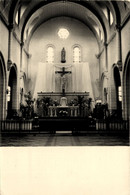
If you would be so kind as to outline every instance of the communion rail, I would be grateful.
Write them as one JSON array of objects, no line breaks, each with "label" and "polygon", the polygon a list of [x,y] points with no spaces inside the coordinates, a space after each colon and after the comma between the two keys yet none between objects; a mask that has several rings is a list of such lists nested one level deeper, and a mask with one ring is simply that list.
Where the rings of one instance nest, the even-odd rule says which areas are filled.
[{"label": "communion rail", "polygon": [[96,130],[122,130],[120,131],[124,130],[127,130],[128,132],[129,128],[129,121],[127,120],[103,120],[99,119],[101,120],[96,120]]},{"label": "communion rail", "polygon": [[1,131],[20,131],[25,130],[23,131],[28,130],[32,130],[32,120],[4,120],[0,122],[0,127]]},{"label": "communion rail", "polygon": [[1,132],[30,132],[34,133],[33,132],[39,133],[48,131],[50,132],[63,130],[64,131],[69,130],[81,132],[83,131],[87,133],[87,132],[97,133],[114,133],[114,132],[118,134],[119,133],[128,134],[129,132],[129,121],[127,120],[119,120],[121,121],[113,120],[96,120],[84,118],[69,118],[71,117],[65,118],[57,118],[51,117],[53,118],[47,117],[49,118],[43,118],[35,120],[6,120],[0,121],[0,126]]}]

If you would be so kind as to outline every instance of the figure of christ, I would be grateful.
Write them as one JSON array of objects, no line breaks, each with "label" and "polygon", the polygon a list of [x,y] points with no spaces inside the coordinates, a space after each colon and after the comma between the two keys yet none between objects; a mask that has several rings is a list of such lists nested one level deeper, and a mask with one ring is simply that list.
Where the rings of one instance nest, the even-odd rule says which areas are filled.
[{"label": "figure of christ", "polygon": [[65,91],[66,83],[66,76],[64,75],[62,76],[61,77],[61,84],[63,96],[65,95]]},{"label": "figure of christ", "polygon": [[56,74],[59,73],[61,74],[61,84],[63,97],[65,95],[66,81],[67,80],[65,76],[65,74],[68,74],[69,73],[70,75],[71,71],[65,71],[65,67],[62,67],[62,71],[57,71],[55,72]]}]

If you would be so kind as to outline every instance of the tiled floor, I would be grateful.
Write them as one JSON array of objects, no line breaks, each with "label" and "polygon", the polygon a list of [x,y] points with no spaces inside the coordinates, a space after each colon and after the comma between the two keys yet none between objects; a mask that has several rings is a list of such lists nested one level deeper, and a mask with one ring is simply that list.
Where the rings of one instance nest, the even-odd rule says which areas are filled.
[{"label": "tiled floor", "polygon": [[29,134],[31,135],[26,135],[18,136],[14,135],[2,136],[0,140],[2,140],[1,141],[0,145],[3,146],[128,146],[129,144],[129,139],[128,137],[120,136],[114,136],[96,135],[74,135],[76,136],[69,134],[57,134],[53,135],[47,134],[35,134],[37,135]]}]

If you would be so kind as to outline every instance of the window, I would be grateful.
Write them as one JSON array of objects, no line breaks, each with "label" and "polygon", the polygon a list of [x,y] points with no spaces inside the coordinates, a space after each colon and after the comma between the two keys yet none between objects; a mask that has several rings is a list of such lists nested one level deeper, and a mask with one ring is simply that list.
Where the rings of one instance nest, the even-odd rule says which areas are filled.
[{"label": "window", "polygon": [[47,49],[47,60],[45,60],[49,63],[53,63],[54,61],[54,48],[51,46],[50,45]]},{"label": "window", "polygon": [[81,52],[79,47],[77,45],[75,48],[74,46],[73,53],[73,62],[76,63],[77,62],[78,64],[81,60]]},{"label": "window", "polygon": [[69,35],[69,31],[65,28],[60,28],[58,32],[58,36],[62,39],[67,39]]},{"label": "window", "polygon": [[120,85],[118,88],[118,97],[119,101],[122,101],[122,89]]},{"label": "window", "polygon": [[17,12],[15,17],[15,21],[18,26],[20,22],[20,19],[21,7],[20,7]]},{"label": "window", "polygon": [[108,9],[107,8],[108,18],[108,20],[110,27],[113,23],[113,17],[112,12]]}]

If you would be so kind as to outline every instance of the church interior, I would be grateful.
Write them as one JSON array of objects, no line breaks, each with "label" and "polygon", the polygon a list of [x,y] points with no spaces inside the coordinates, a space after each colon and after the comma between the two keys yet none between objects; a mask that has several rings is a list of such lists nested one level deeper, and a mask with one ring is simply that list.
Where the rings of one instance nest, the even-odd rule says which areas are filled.
[{"label": "church interior", "polygon": [[130,20],[130,1],[114,1],[62,0],[51,1],[49,0],[2,0],[0,3],[0,115],[1,127],[3,131],[21,129],[27,130],[29,129],[37,131],[38,128],[44,129],[44,127],[48,127],[52,129],[55,126],[64,130],[69,130],[78,126],[82,128],[91,130],[103,130],[108,128],[111,130],[128,130],[130,117]]}]

